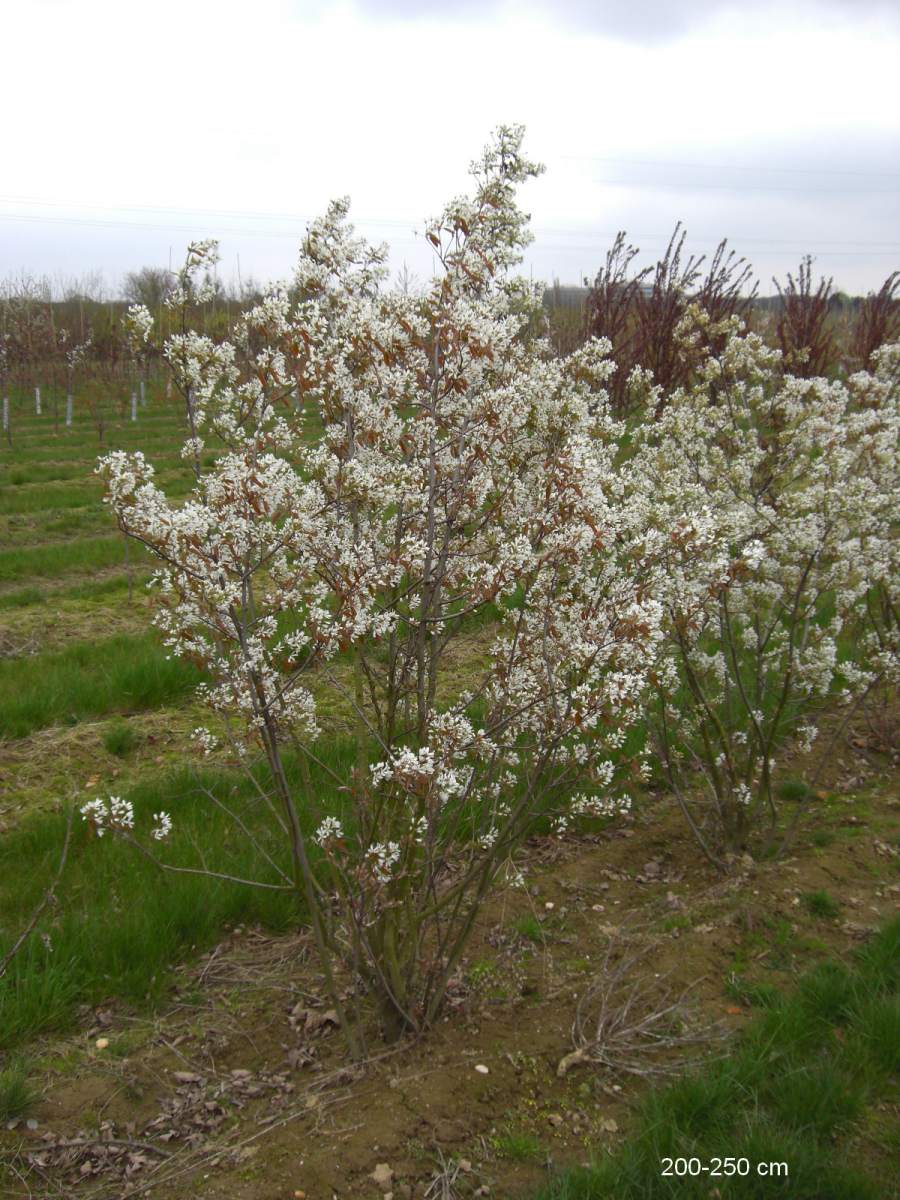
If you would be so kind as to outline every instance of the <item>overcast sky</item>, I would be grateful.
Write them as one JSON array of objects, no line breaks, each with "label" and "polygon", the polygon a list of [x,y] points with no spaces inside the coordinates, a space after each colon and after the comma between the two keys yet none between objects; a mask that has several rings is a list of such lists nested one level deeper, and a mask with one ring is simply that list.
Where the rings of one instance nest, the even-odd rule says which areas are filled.
[{"label": "overcast sky", "polygon": [[596,271],[616,230],[625,228],[649,262],[661,252],[677,219],[686,223],[691,249],[708,253],[722,236],[755,264],[764,295],[808,250],[839,288],[856,293],[876,288],[900,260],[900,0],[741,0],[536,0],[506,4],[475,0],[367,0],[335,4],[320,0],[163,0],[140,6],[116,0],[4,0],[0,7],[5,109],[0,146],[0,279],[22,270],[62,279],[101,270],[111,293],[128,269],[179,260],[192,236],[220,237],[223,275],[272,279],[289,275],[304,224],[335,195],[350,194],[357,227],[372,239],[390,241],[393,265],[427,275],[431,257],[416,229],[467,185],[466,166],[499,122],[525,122],[528,151],[548,169],[521,194],[537,237],[525,260],[535,277],[574,283]]}]

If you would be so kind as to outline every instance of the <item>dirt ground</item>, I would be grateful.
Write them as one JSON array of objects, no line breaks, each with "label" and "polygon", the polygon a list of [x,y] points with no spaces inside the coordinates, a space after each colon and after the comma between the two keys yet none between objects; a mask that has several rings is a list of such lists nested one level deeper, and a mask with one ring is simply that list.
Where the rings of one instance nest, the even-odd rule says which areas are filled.
[{"label": "dirt ground", "polygon": [[[366,1067],[351,1066],[326,1001],[307,936],[270,937],[255,929],[235,929],[206,957],[179,969],[169,1008],[149,1018],[112,1004],[85,1013],[80,1033],[33,1047],[42,1099],[29,1116],[0,1131],[0,1182],[9,1196],[110,1198],[132,1196],[289,1200],[470,1197],[528,1198],[553,1166],[576,1163],[614,1146],[627,1133],[631,1109],[647,1084],[645,1076],[573,1059],[573,1020],[580,1000],[586,1015],[597,1012],[591,989],[608,954],[611,964],[637,949],[647,952],[628,972],[646,989],[651,1007],[690,988],[689,1029],[712,1024],[727,1036],[751,1016],[740,989],[747,980],[787,985],[796,971],[826,953],[846,953],[898,909],[899,802],[889,759],[867,734],[856,733],[832,768],[789,859],[771,864],[741,860],[725,878],[700,858],[670,800],[651,799],[628,821],[591,836],[530,842],[525,861],[527,887],[503,890],[484,910],[444,1020],[427,1038],[386,1050],[375,1041]],[[827,916],[807,897],[825,891],[840,907]],[[643,1071],[653,1059],[625,1062]]]}]

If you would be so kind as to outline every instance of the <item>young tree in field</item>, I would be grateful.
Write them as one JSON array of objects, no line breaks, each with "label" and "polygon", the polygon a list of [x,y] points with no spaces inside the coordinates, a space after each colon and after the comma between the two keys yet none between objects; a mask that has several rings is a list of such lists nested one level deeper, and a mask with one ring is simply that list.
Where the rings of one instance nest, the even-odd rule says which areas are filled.
[{"label": "young tree in field", "polygon": [[[810,751],[817,734],[817,716],[824,704],[848,707],[898,672],[897,582],[900,577],[896,532],[900,509],[900,477],[897,454],[900,431],[900,346],[883,348],[873,374],[861,372],[844,383],[785,374],[780,354],[732,322],[715,332],[726,337],[722,354],[708,357],[693,385],[668,395],[660,419],[641,428],[632,469],[633,487],[644,490],[650,531],[637,527],[635,537],[668,543],[668,563],[657,579],[654,592],[666,607],[666,659],[658,675],[659,703],[651,715],[655,744],[665,774],[709,857],[775,846],[785,833],[778,813],[777,760],[793,737]],[[709,342],[709,318],[698,310],[682,326],[681,335],[690,344]]]},{"label": "young tree in field", "polygon": [[74,406],[74,395],[78,373],[88,361],[92,344],[91,332],[89,328],[85,339],[68,350],[65,357],[67,404],[67,414]]},{"label": "young tree in field", "polygon": [[753,273],[747,261],[728,248],[726,239],[719,243],[704,275],[701,270],[706,257],[690,256],[685,263],[681,262],[687,233],[677,224],[663,256],[654,266],[631,271],[640,249],[627,243],[624,231],[619,232],[588,292],[584,308],[584,332],[589,336],[609,338],[617,369],[609,387],[615,415],[624,416],[637,412],[647,392],[648,380],[657,386],[659,397],[689,381],[698,352],[720,351],[722,343],[693,345],[689,354],[677,331],[691,303],[699,305],[708,315],[707,331],[723,328],[722,322],[731,316],[748,317],[757,286],[747,290]]},{"label": "young tree in field", "polygon": [[2,411],[3,435],[11,447],[12,444],[12,415],[10,409],[9,386],[9,353],[6,334],[0,333],[0,404]]},{"label": "young tree in field", "polygon": [[900,336],[900,271],[894,271],[886,279],[877,293],[869,293],[861,303],[853,329],[852,344],[853,356],[860,367],[867,368],[874,352],[887,343],[896,341]]},{"label": "young tree in field", "polygon": [[[165,350],[187,405],[197,486],[182,508],[168,503],[143,455],[111,454],[100,465],[120,527],[158,556],[159,625],[172,651],[201,661],[214,678],[204,695],[246,758],[261,749],[273,787],[262,797],[290,855],[259,883],[296,890],[304,900],[334,1003],[341,1006],[340,962],[375,997],[386,1036],[428,1028],[439,1012],[485,896],[528,834],[548,818],[560,829],[574,816],[609,814],[627,807],[629,782],[640,767],[625,750],[626,733],[638,720],[659,634],[660,606],[647,592],[648,568],[638,545],[624,536],[633,521],[613,468],[621,429],[607,415],[608,343],[592,342],[563,362],[533,330],[540,313],[540,290],[510,276],[529,234],[514,191],[539,170],[522,155],[522,130],[503,127],[472,169],[474,194],[454,200],[425,230],[438,266],[436,278],[416,291],[386,290],[386,252],[354,238],[343,200],[309,228],[291,288],[275,289],[237,323],[232,340],[218,344],[185,328]],[[345,699],[356,720],[356,763],[337,781],[345,798],[342,811],[322,810],[311,788],[291,785],[285,755],[318,763],[319,718],[309,683],[312,669]],[[94,821],[128,829],[128,815],[99,800],[87,809]],[[208,252],[194,247],[179,287],[186,303]],[[204,468],[200,451],[208,439],[222,448],[212,468]],[[468,661],[464,691],[451,680],[460,655]],[[491,633],[473,647],[466,638],[486,624]]]},{"label": "young tree in field", "polygon": [[126,274],[123,287],[123,295],[130,305],[140,305],[152,313],[158,314],[174,284],[172,272],[167,269],[147,266]]},{"label": "young tree in field", "polygon": [[833,279],[821,277],[818,285],[814,290],[812,279],[812,256],[808,255],[801,260],[796,279],[790,272],[784,287],[773,277],[781,303],[776,324],[776,334],[786,367],[797,375],[810,378],[827,374],[836,362],[836,339],[830,319],[830,299]]},{"label": "young tree in field", "polygon": [[613,410],[619,416],[629,415],[636,403],[635,386],[645,365],[641,360],[641,347],[636,315],[638,298],[645,279],[654,270],[649,266],[632,273],[630,268],[640,249],[626,242],[626,232],[619,231],[602,267],[589,287],[583,310],[583,330],[586,336],[607,338],[611,345],[611,356],[617,367],[609,387]]},{"label": "young tree in field", "polygon": [[[201,382],[209,376],[215,389],[223,362],[220,349],[211,338],[196,331],[192,323],[215,294],[212,273],[218,260],[218,244],[213,238],[189,244],[184,266],[177,273],[165,301],[166,307],[172,312],[177,331],[165,342],[164,355],[171,370],[171,378],[183,399],[190,436],[183,449],[183,456],[192,459],[195,475],[199,481],[201,472],[200,461],[202,442],[199,433],[205,414],[203,403],[210,385]],[[150,326],[145,326],[144,341],[149,338]],[[224,352],[226,356],[232,351],[227,346]],[[202,271],[203,279],[197,279]]]},{"label": "young tree in field", "polygon": [[[150,349],[150,335],[153,325],[153,319],[149,310],[142,304],[131,304],[122,320],[128,356],[135,376],[131,379],[132,387],[138,386],[143,394],[147,370],[147,366]],[[134,405],[136,393],[132,390],[132,404]]]}]

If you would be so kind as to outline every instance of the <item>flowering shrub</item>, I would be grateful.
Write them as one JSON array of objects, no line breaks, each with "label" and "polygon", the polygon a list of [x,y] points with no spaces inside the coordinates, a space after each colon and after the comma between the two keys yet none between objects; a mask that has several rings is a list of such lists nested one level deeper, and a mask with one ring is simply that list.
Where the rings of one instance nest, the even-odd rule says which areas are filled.
[{"label": "flowering shrub", "polygon": [[[290,849],[290,870],[271,863],[279,884],[303,895],[332,995],[352,1036],[332,967],[339,957],[376,996],[387,1035],[427,1027],[436,1017],[483,898],[525,837],[544,819],[562,829],[571,817],[625,810],[634,763],[624,750],[627,732],[641,717],[648,676],[659,645],[662,608],[648,590],[649,566],[631,532],[635,519],[613,467],[621,430],[607,415],[608,343],[593,341],[563,362],[534,330],[540,322],[540,291],[509,275],[529,234],[514,188],[539,172],[521,153],[522,130],[502,127],[473,170],[474,195],[454,200],[425,229],[439,272],[416,296],[386,288],[386,252],[355,238],[342,200],[309,228],[291,286],[274,289],[240,319],[230,341],[217,343],[184,327],[165,349],[186,405],[197,486],[180,508],[169,504],[142,454],[110,453],[100,465],[119,526],[158,557],[159,625],[172,652],[199,660],[212,676],[204,697],[245,761],[262,749],[274,791],[261,797]],[[290,786],[284,753],[315,762],[319,725],[309,669],[343,696],[356,717],[356,763],[343,786],[344,812],[322,812],[311,789]],[[172,300],[186,308],[215,247],[193,246]],[[455,695],[446,680],[452,652],[461,640],[472,647],[467,691]],[[495,624],[490,643],[472,645],[483,615]],[[209,468],[200,456],[207,440],[220,451]],[[214,737],[200,728],[197,745],[209,753]]]},{"label": "flowering shrub", "polygon": [[[776,760],[790,735],[809,751],[817,734],[816,713],[827,699],[849,705],[898,672],[896,528],[900,510],[897,450],[900,431],[900,346],[883,347],[872,374],[861,372],[844,383],[785,375],[780,355],[733,320],[716,332],[727,336],[723,351],[696,364],[696,384],[668,395],[660,419],[641,428],[631,468],[634,492],[644,492],[644,515],[633,536],[663,548],[654,593],[666,608],[666,650],[657,680],[658,702],[650,718],[660,761],[709,857],[755,847],[762,827],[771,846],[778,830]],[[681,327],[685,353],[710,342],[709,316],[694,310]],[[690,804],[686,783],[699,771],[707,804]]]}]

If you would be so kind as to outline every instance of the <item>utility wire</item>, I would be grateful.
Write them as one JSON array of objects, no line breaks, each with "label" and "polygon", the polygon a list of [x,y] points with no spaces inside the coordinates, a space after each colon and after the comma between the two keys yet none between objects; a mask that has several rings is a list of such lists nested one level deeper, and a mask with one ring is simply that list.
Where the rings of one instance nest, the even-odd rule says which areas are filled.
[{"label": "utility wire", "polygon": [[[299,240],[301,230],[269,230],[254,228],[217,226],[207,221],[198,221],[191,225],[116,220],[111,218],[92,218],[11,213],[0,212],[0,221],[26,222],[42,224],[62,224],[107,229],[134,229],[170,233],[239,236]],[[554,228],[535,226],[532,231],[541,239],[540,247],[576,251],[581,250],[596,251],[596,243],[615,237],[617,232]],[[857,241],[818,242],[821,247],[852,246],[858,249],[813,249],[818,257],[844,256],[896,256],[900,248],[900,243],[887,240]],[[808,243],[800,244],[794,240],[736,236],[728,239],[730,245],[738,246],[745,242],[753,242],[758,253],[811,252]],[[642,241],[667,242],[672,235],[668,233],[637,233],[630,236]],[[699,234],[690,236],[693,243],[716,245],[723,239],[715,236]],[[375,218],[358,218],[354,223],[358,225],[380,225],[388,223]],[[415,244],[421,239],[400,236],[393,239],[397,244]],[[557,237],[581,239],[553,245],[547,239]],[[409,228],[404,222],[392,223]]]},{"label": "utility wire", "polygon": [[586,155],[561,155],[562,159],[570,161],[586,161],[628,166],[670,167],[709,170],[758,172],[791,174],[891,178],[900,179],[900,172],[853,170],[833,168],[801,167],[779,167],[768,165],[754,165],[719,163],[696,163],[673,160],[638,160]]}]

